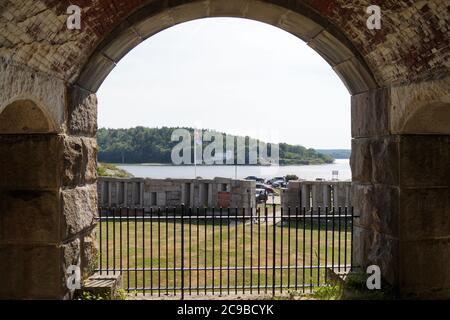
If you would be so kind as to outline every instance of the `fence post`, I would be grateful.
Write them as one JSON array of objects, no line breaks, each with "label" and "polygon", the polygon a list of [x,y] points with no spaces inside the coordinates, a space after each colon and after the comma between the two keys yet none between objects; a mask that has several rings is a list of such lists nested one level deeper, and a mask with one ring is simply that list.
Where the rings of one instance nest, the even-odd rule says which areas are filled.
[{"label": "fence post", "polygon": [[184,222],[185,208],[184,204],[182,204],[181,209],[181,300],[184,300]]}]

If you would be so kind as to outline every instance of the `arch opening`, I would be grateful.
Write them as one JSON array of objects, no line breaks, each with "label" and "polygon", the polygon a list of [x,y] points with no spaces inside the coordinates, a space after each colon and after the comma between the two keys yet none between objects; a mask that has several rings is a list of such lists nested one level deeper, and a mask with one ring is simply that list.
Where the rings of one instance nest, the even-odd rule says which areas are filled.
[{"label": "arch opening", "polygon": [[358,94],[378,87],[372,73],[362,57],[343,33],[339,31],[309,8],[301,6],[295,11],[276,5],[254,0],[246,0],[244,1],[203,1],[190,3],[167,8],[161,11],[154,12],[150,6],[142,8],[128,17],[125,23],[121,24],[104,39],[98,46],[85,64],[76,80],[75,84],[91,92],[96,92],[107,76],[127,53],[146,39],[163,30],[180,23],[203,18],[220,17],[229,17],[249,19],[269,24],[297,36],[323,57],[341,79],[351,94]]},{"label": "arch opening", "polygon": [[37,104],[30,100],[17,100],[5,107],[0,113],[0,134],[38,134],[55,132],[55,130],[51,120]]}]

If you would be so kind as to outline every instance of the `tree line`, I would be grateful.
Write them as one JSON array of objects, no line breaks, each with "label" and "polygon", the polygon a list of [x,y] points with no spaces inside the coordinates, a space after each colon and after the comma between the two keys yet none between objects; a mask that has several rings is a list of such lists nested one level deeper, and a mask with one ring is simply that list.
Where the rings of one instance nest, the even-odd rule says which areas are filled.
[{"label": "tree line", "polygon": [[[97,133],[98,149],[98,161],[110,163],[149,163],[172,164],[171,153],[174,146],[178,144],[178,141],[171,141],[172,132],[180,127],[164,127],[158,128],[137,127],[126,129],[118,129],[100,128]],[[308,148],[298,145],[292,145],[284,143],[279,143],[280,165],[302,165],[332,163],[334,161],[333,157],[318,152],[312,148]],[[193,146],[194,129],[183,127],[191,132]],[[246,148],[248,151],[248,142],[251,138],[246,136]],[[211,142],[203,142],[203,148]]]}]

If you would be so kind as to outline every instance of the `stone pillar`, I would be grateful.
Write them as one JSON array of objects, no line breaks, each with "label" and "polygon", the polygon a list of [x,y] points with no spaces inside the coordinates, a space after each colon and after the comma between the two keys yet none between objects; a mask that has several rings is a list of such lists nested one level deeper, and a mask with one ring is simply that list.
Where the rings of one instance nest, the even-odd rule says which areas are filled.
[{"label": "stone pillar", "polygon": [[331,188],[327,181],[327,183],[322,183],[323,201],[323,208],[324,210],[327,206],[329,208],[331,205]]},{"label": "stone pillar", "polygon": [[301,208],[299,209],[303,210],[303,208],[306,208],[308,210],[311,206],[310,197],[311,185],[306,182],[302,182],[301,185]]},{"label": "stone pillar", "polygon": [[108,198],[107,202],[109,207],[113,206],[112,205],[112,198],[113,200],[112,191],[112,185],[111,181],[107,180],[109,181],[105,181],[105,182],[107,185],[107,190]]},{"label": "stone pillar", "polygon": [[315,209],[313,210],[317,210],[318,207],[323,207],[323,192],[322,188],[323,186],[321,182],[312,182],[312,207]]},{"label": "stone pillar", "polygon": [[213,201],[213,183],[211,182],[209,183],[208,192],[208,203],[207,201],[208,207],[212,207],[214,206]]},{"label": "stone pillar", "polygon": [[125,181],[124,184],[123,188],[124,196],[124,207],[127,207],[128,203],[128,181]]},{"label": "stone pillar", "polygon": [[[4,155],[0,159],[0,298],[17,299],[56,299],[71,298],[73,292],[66,287],[67,269],[70,265],[80,266],[83,278],[89,276],[96,265],[96,250],[95,231],[97,208],[96,163],[95,117],[96,103],[95,96],[75,89],[69,92],[69,107],[67,111],[67,122],[53,132],[45,134],[16,134],[0,135],[0,154]],[[52,107],[59,108],[66,106],[65,90],[59,91],[57,81],[52,82],[45,77],[41,79],[39,74],[33,74],[34,81],[24,82],[32,76],[20,78],[20,72],[15,72],[16,81],[24,81],[21,86],[9,86],[20,88],[19,95],[26,95],[28,91],[46,92],[57,103]],[[36,95],[45,102],[48,97]]]},{"label": "stone pillar", "polygon": [[144,205],[144,184],[145,183],[141,182],[139,184],[139,206],[142,208]]},{"label": "stone pillar", "polygon": [[[420,96],[420,92],[407,90],[405,95],[393,94],[390,90],[380,89],[352,97],[352,156],[351,163],[353,179],[352,190],[352,200],[356,214],[361,217],[355,220],[354,249],[355,262],[364,267],[374,264],[379,266],[384,280],[393,286],[400,297],[407,298],[450,298],[450,135],[401,134],[395,131],[391,123],[397,119],[392,114],[411,93]],[[390,99],[399,99],[395,103]],[[433,88],[436,93],[438,88]]]}]

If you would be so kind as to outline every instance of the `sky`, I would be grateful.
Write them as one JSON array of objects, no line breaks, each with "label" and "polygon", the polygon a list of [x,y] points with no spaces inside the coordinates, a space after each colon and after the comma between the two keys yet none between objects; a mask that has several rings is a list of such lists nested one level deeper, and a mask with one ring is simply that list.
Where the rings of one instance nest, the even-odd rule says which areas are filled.
[{"label": "sky", "polygon": [[146,40],[131,51],[122,59],[105,80],[97,94],[99,103],[98,116],[99,127],[116,128],[178,126],[184,126],[217,130],[234,135],[249,135],[267,142],[298,144],[310,148],[351,148],[350,119],[350,96],[342,81],[322,57],[294,35],[267,24],[250,20],[234,18],[208,18],[183,23],[162,31]]}]

